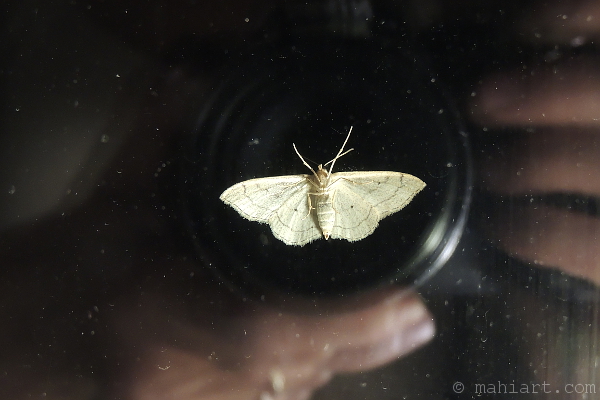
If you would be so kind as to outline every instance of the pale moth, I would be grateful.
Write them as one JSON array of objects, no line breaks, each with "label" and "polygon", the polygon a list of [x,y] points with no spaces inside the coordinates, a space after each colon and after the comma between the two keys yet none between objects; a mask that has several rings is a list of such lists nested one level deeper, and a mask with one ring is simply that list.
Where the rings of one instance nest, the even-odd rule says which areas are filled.
[{"label": "pale moth", "polygon": [[351,242],[360,240],[370,235],[375,229],[381,219],[404,208],[426,185],[422,180],[409,174],[387,171],[344,172],[332,173],[333,167],[337,159],[353,150],[343,151],[352,130],[352,126],[341,148],[335,157],[323,166],[331,165],[328,171],[320,164],[317,171],[313,170],[300,154],[294,144],[294,151],[314,175],[303,174],[269,177],[253,179],[241,182],[230,187],[221,194],[220,199],[235,209],[243,217],[249,220],[269,224],[274,236],[288,245],[302,246],[319,238],[345,239]]}]

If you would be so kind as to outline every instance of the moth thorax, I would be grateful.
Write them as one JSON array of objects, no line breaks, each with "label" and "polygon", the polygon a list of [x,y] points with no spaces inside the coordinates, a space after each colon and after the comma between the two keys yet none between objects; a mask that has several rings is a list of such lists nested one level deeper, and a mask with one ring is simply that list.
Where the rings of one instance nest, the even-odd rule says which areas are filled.
[{"label": "moth thorax", "polygon": [[322,168],[322,165],[319,165],[317,170],[316,175],[321,186],[323,186],[325,185],[327,181],[328,175],[327,171]]}]

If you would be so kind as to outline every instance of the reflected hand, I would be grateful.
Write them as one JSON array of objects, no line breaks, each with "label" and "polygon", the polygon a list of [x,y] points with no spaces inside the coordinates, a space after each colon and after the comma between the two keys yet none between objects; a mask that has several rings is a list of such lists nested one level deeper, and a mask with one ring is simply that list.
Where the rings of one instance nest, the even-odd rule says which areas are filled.
[{"label": "reflected hand", "polygon": [[[481,178],[486,189],[499,194],[519,196],[528,195],[573,194],[583,198],[600,199],[600,57],[564,57],[555,63],[535,68],[529,67],[485,78],[472,103],[472,114],[474,121],[491,128],[506,127],[523,130],[522,134],[504,154],[493,149],[484,157]],[[497,215],[490,233],[508,253],[539,265],[559,268],[570,274],[588,279],[600,285],[600,220],[593,209],[588,213],[543,203],[511,208],[509,215]],[[588,2],[567,11],[549,7],[540,15],[536,15],[522,24],[523,35],[537,42],[559,41],[567,45],[579,44],[600,37],[600,8],[596,2]]]}]

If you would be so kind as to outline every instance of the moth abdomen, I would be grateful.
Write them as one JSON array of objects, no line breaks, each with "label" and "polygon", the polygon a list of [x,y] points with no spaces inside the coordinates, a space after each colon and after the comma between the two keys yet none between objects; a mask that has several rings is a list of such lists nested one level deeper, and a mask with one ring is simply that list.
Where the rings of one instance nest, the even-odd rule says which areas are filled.
[{"label": "moth abdomen", "polygon": [[333,207],[333,201],[332,197],[328,194],[325,194],[317,196],[317,205],[316,209],[318,222],[324,237],[328,239],[331,234],[335,220],[336,213]]}]

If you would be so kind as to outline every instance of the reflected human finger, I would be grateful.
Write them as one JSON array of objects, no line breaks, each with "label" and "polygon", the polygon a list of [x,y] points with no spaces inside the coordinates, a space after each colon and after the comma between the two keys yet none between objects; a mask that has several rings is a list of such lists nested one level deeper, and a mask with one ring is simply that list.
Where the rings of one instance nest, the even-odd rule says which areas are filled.
[{"label": "reflected human finger", "polygon": [[[302,358],[301,354],[308,349],[322,361],[323,365],[335,372],[364,370],[382,365],[406,354],[430,340],[435,332],[432,317],[415,291],[393,288],[381,290],[370,297],[377,296],[373,303],[357,310],[318,316],[277,315],[271,323],[261,325],[257,334],[258,348],[272,348],[272,328],[281,332],[283,346],[288,346],[300,353],[298,359]],[[293,343],[287,342],[290,337]]]},{"label": "reflected human finger", "polygon": [[582,213],[573,212],[549,206],[541,205],[537,207],[513,208],[508,218],[506,213],[497,216],[489,226],[495,228],[489,229],[490,236],[497,241],[498,245],[509,254],[528,261],[540,266],[553,267],[559,268],[569,274],[590,280],[596,284],[600,284],[600,219],[591,217]]},{"label": "reflected human finger", "polygon": [[591,196],[600,196],[600,133],[599,129],[569,127],[567,128],[544,128],[521,134],[504,154],[494,150],[484,158],[480,174],[484,187],[488,190],[512,195],[529,194],[549,192],[575,193]]},{"label": "reflected human finger", "polygon": [[[434,326],[432,318],[419,296],[413,291],[394,288],[388,288],[368,296],[376,299],[364,299],[369,305],[353,311],[315,316],[278,315],[273,319],[261,324],[256,334],[252,350],[261,365],[271,365],[273,369],[285,382],[285,398],[300,398],[325,383],[338,372],[363,371],[375,368],[397,359],[421,346],[432,338],[434,333]],[[260,371],[260,367],[253,370]]]},{"label": "reflected human finger", "polygon": [[532,70],[525,65],[521,70],[484,78],[471,102],[471,116],[475,122],[491,127],[522,126],[600,126],[600,75],[599,70],[600,60],[587,58],[569,60],[559,65]]}]

